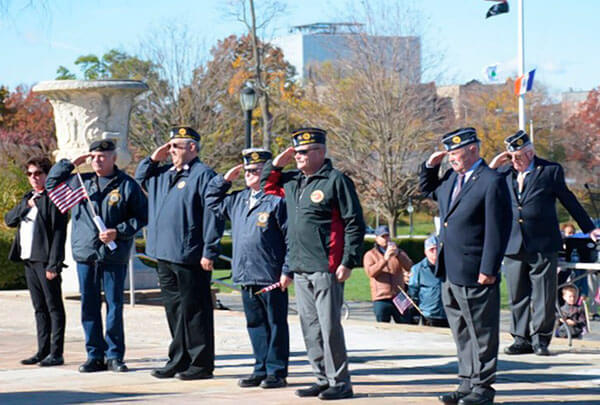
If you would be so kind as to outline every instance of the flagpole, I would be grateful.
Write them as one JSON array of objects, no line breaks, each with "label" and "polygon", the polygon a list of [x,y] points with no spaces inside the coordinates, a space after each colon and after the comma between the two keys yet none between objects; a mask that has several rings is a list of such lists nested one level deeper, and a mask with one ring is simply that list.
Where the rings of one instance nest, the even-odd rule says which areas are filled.
[{"label": "flagpole", "polygon": [[[522,77],[525,73],[524,48],[524,6],[523,4],[524,0],[518,0],[518,77]],[[519,129],[524,131],[526,130],[525,103],[525,93],[519,95],[518,100],[519,125]]]}]

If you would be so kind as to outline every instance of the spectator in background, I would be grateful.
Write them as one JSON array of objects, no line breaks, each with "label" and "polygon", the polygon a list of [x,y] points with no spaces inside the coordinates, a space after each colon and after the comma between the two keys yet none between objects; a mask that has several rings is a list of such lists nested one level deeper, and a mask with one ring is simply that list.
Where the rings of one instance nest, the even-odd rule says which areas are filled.
[{"label": "spectator in background", "polygon": [[560,313],[555,334],[558,337],[564,338],[568,337],[567,327],[570,331],[570,333],[573,338],[580,338],[582,335],[586,326],[586,321],[584,309],[583,307],[577,304],[578,296],[576,287],[569,285],[562,288],[562,296],[565,303],[560,308]]},{"label": "spectator in background", "polygon": [[364,255],[363,262],[363,266],[366,273],[370,280],[371,294],[375,314],[377,322],[391,322],[392,317],[396,323],[411,323],[410,313],[403,314],[402,316],[391,300],[399,293],[399,287],[405,288],[410,273],[410,269],[413,263],[406,253],[397,247],[395,243],[390,240],[389,231],[388,227],[383,225],[376,228],[375,233],[375,246]]},{"label": "spectator in background", "polygon": [[[584,270],[559,269],[558,281],[559,285],[565,282],[571,274],[576,278],[586,273],[586,271]],[[579,295],[583,301],[589,296],[588,284],[585,276],[573,282],[579,291]],[[563,244],[563,249],[566,251],[565,239],[575,234],[576,230],[573,224],[568,223],[562,226]],[[566,257],[567,261],[572,262],[578,262],[579,258],[575,249],[568,258]]]},{"label": "spectator in background", "polygon": [[20,261],[24,263],[26,280],[35,312],[38,346],[37,354],[20,362],[25,365],[56,366],[64,364],[63,355],[65,324],[65,313],[61,290],[61,271],[63,266],[67,221],[67,215],[61,213],[48,197],[45,187],[46,178],[52,164],[46,157],[33,157],[26,162],[26,175],[32,188],[22,199],[19,204],[5,215],[5,221],[8,227],[18,227],[9,255],[10,261]]},{"label": "spectator in background", "polygon": [[443,305],[441,294],[442,281],[434,275],[437,258],[437,249],[438,241],[436,236],[432,235],[424,243],[425,258],[411,268],[410,277],[408,284],[408,293],[412,298],[415,304],[419,306],[424,315],[423,322],[426,326],[449,327]]}]

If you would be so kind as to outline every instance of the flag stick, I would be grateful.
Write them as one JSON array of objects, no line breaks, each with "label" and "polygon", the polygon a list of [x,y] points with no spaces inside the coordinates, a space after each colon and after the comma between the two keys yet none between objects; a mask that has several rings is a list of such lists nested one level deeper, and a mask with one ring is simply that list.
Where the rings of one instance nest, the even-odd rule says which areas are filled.
[{"label": "flag stick", "polygon": [[[524,46],[524,6],[523,4],[524,0],[518,0],[518,77],[522,77],[525,73]],[[518,109],[519,129],[525,131],[526,129],[525,106],[525,94],[519,94],[518,101]]]},{"label": "flag stick", "polygon": [[414,302],[410,297],[403,289],[399,284],[398,286],[399,290],[409,301],[417,310],[425,319],[426,317],[420,309]]},{"label": "flag stick", "polygon": [[586,321],[586,325],[588,330],[588,333],[592,332],[591,323],[590,321],[588,308],[587,304],[585,300],[583,300],[582,304],[584,308],[584,312]]}]

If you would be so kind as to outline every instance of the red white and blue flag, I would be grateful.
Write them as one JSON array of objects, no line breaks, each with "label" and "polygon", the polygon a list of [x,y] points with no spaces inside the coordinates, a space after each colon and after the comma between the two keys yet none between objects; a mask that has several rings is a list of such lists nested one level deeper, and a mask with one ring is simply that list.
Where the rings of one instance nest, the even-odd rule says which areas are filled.
[{"label": "red white and blue flag", "polygon": [[522,95],[531,90],[532,88],[536,69],[533,69],[527,74],[520,76],[515,82],[515,95]]},{"label": "red white and blue flag", "polygon": [[74,206],[87,197],[86,190],[76,176],[71,176],[69,179],[59,184],[48,192],[48,196],[53,203],[54,203],[61,213],[65,213]]},{"label": "red white and blue flag", "polygon": [[406,295],[402,289],[400,289],[400,292],[393,298],[393,302],[397,308],[400,313],[400,314],[404,314],[407,310],[413,306],[413,303],[411,299]]}]

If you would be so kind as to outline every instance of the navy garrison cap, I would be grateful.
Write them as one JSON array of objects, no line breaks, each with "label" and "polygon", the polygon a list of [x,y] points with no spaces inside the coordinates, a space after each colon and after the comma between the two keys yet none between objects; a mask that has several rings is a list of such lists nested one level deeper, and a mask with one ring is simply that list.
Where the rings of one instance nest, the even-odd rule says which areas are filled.
[{"label": "navy garrison cap", "polygon": [[301,128],[292,132],[293,142],[294,147],[311,144],[326,144],[326,135],[327,131],[319,128]]},{"label": "navy garrison cap", "polygon": [[514,152],[519,150],[532,143],[531,142],[527,133],[520,129],[517,133],[508,137],[504,140],[506,147],[509,152]]},{"label": "navy garrison cap", "polygon": [[112,140],[108,139],[104,139],[106,140],[100,140],[92,142],[89,148],[89,152],[97,151],[101,152],[108,151],[113,151],[117,148],[115,144]]},{"label": "navy garrison cap", "polygon": [[443,136],[442,141],[446,150],[450,151],[461,148],[472,143],[479,142],[475,129],[471,127],[467,127],[458,129]]},{"label": "navy garrison cap", "polygon": [[383,225],[379,225],[375,230],[375,235],[377,236],[388,235],[390,234],[388,226]]},{"label": "navy garrison cap", "polygon": [[263,163],[272,158],[272,153],[266,149],[260,148],[250,148],[242,150],[243,161],[244,165],[247,165]]},{"label": "navy garrison cap", "polygon": [[192,140],[198,142],[200,141],[200,136],[193,128],[185,126],[177,126],[170,129],[170,139],[185,139]]}]

